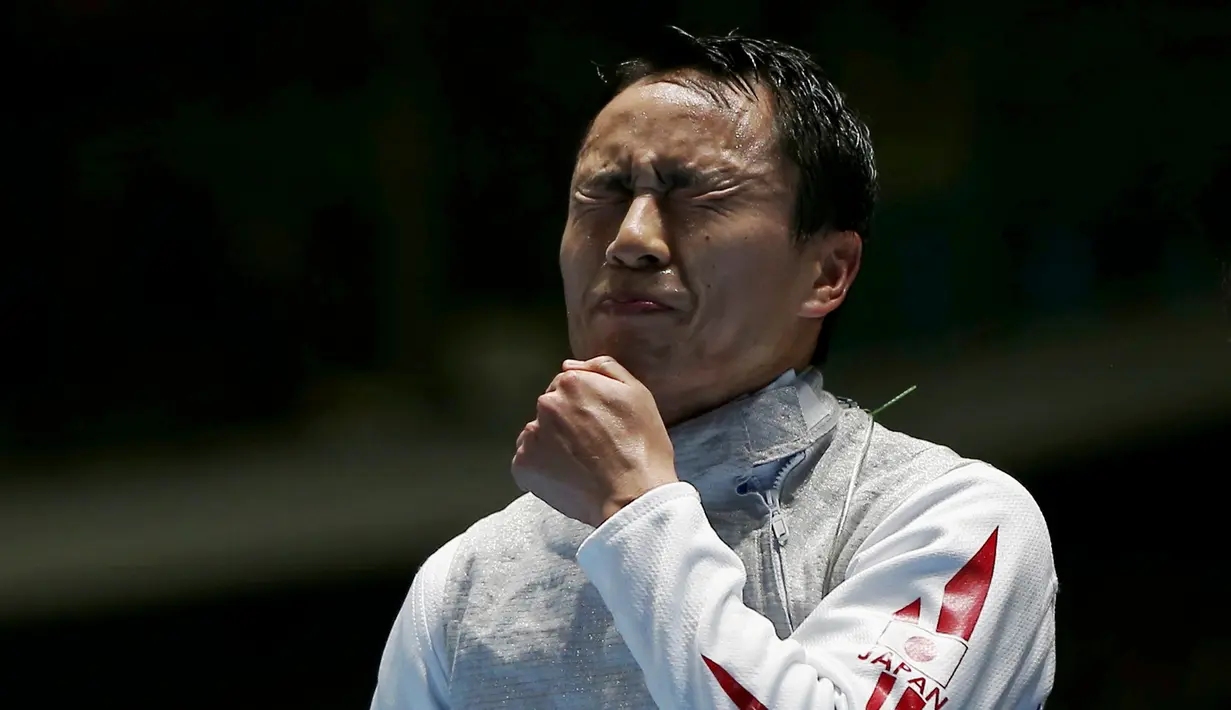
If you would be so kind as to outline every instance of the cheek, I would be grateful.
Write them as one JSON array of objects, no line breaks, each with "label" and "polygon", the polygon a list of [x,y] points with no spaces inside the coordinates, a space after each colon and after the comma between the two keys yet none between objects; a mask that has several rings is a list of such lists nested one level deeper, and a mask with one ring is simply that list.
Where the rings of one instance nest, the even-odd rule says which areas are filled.
[{"label": "cheek", "polygon": [[605,258],[605,247],[599,240],[588,238],[567,231],[561,243],[559,263],[566,305],[571,311],[579,307],[584,301],[587,292],[593,286],[595,278],[602,268]]},{"label": "cheek", "polygon": [[791,309],[790,299],[794,275],[780,259],[772,259],[750,250],[732,250],[725,254],[713,253],[716,258],[706,259],[695,268],[690,275],[693,287],[699,294],[701,325],[709,332],[726,340],[736,341],[753,332],[760,332],[782,321],[781,313]]}]

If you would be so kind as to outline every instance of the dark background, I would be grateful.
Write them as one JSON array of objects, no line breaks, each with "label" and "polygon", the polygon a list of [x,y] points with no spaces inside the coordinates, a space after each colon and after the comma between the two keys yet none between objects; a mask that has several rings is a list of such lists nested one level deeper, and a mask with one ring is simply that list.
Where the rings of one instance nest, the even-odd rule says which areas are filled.
[{"label": "dark background", "polygon": [[916,383],[921,389],[885,414],[887,424],[984,458],[1013,473],[1035,494],[1051,525],[1059,574],[1059,670],[1051,708],[1231,707],[1221,519],[1231,417],[1231,322],[1217,303],[1231,225],[1225,205],[1231,186],[1231,11],[1197,3],[810,3],[658,2],[585,7],[525,5],[495,9],[461,3],[63,0],[14,6],[6,115],[9,183],[0,264],[0,645],[0,706],[76,707],[115,701],[127,707],[366,707],[386,633],[419,562],[434,548],[515,495],[504,471],[515,434],[565,350],[555,257],[573,148],[601,92],[591,64],[620,58],[648,28],[673,22],[697,34],[741,29],[812,50],[870,123],[884,183],[884,206],[826,376],[832,390],[873,405]]}]

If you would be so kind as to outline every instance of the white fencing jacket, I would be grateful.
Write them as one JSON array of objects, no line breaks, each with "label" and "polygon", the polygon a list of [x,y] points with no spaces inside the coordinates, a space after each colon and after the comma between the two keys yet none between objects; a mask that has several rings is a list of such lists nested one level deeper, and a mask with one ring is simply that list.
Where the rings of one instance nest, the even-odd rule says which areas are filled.
[{"label": "white fencing jacket", "polygon": [[567,518],[529,494],[479,522],[436,552],[420,569],[389,636],[371,706],[373,710],[654,708],[688,710],[951,710],[1041,707],[1052,686],[1055,663],[1054,608],[1057,585],[1048,530],[1034,499],[1015,480],[988,465],[874,424],[866,412],[823,391],[819,372],[810,370],[671,429],[680,482],[654,489],[595,529]]}]

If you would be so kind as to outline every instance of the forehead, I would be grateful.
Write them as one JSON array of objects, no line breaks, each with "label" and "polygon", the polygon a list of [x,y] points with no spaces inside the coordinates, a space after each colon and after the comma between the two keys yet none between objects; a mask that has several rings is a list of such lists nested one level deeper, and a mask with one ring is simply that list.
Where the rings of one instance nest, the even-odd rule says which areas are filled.
[{"label": "forehead", "polygon": [[617,95],[595,118],[579,156],[579,168],[601,164],[665,160],[708,167],[752,168],[764,164],[777,164],[771,105],[762,97],[755,98],[726,85],[656,78],[637,82]]}]

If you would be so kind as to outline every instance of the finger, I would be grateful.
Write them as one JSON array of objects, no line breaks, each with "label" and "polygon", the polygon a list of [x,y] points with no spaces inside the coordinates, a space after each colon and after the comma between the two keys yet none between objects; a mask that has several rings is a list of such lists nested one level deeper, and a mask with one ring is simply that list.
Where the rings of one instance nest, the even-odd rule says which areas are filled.
[{"label": "finger", "polygon": [[519,462],[517,457],[514,457],[510,469],[511,476],[519,490],[523,492],[530,492],[530,488],[523,465]]},{"label": "finger", "polygon": [[590,371],[585,362],[574,360],[565,360],[562,365],[562,371],[556,375],[549,384],[544,394],[549,394],[556,391],[559,387],[563,375],[570,372],[585,372]]},{"label": "finger", "polygon": [[528,423],[524,426],[516,441],[516,447],[520,448],[527,443],[530,439],[537,431],[539,426],[537,420]]},{"label": "finger", "polygon": [[611,356],[603,355],[586,361],[566,360],[564,364],[564,370],[582,370],[601,374],[623,383],[630,384],[637,382],[635,377]]},{"label": "finger", "polygon": [[566,369],[555,376],[545,393],[539,397],[539,402],[549,401],[557,399],[561,396],[555,393],[569,390],[573,386],[578,384],[588,377],[592,377],[600,374],[587,369]]}]

